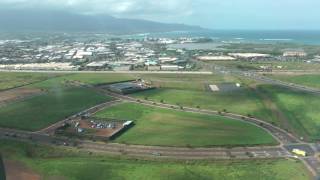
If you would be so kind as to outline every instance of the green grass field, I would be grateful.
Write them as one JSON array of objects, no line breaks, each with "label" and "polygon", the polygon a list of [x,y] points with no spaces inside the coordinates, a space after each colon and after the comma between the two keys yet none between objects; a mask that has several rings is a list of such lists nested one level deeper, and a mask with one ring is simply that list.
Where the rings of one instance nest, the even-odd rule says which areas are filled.
[{"label": "green grass field", "polygon": [[288,82],[302,85],[315,88],[319,88],[320,90],[320,74],[315,74],[313,75],[271,75],[268,77],[274,78],[279,80]]},{"label": "green grass field", "polygon": [[28,99],[22,101],[14,102],[10,104],[0,108],[0,127],[14,128],[33,131],[38,130],[44,128],[69,116],[98,104],[106,101],[111,100],[111,98],[97,93],[91,90],[79,87],[72,87],[64,84],[60,77],[58,78],[53,78],[36,84],[30,85],[30,87],[37,88],[45,89],[47,93]]},{"label": "green grass field", "polygon": [[51,74],[35,73],[20,73],[4,72],[0,72],[0,78],[1,76],[0,83],[0,90],[3,90],[20,86],[26,85],[31,83],[45,80],[56,76],[55,74]]},{"label": "green grass field", "polygon": [[123,179],[124,180],[145,180],[149,179],[160,180],[182,180],[186,179],[203,180],[213,179],[240,180],[256,179],[267,180],[275,179],[280,180],[307,180],[311,178],[307,170],[300,161],[280,159],[276,160],[269,160],[213,161],[206,160],[202,161],[142,160],[135,159],[117,156],[112,157],[104,155],[94,154],[89,154],[72,149],[67,150],[32,144],[29,144],[0,140],[0,150],[5,156],[9,160],[20,162],[40,175],[44,180],[51,179],[78,180],[87,180],[89,179],[102,180],[108,179],[113,180]]},{"label": "green grass field", "polygon": [[194,147],[215,146],[226,146],[251,145],[272,144],[276,144],[276,141],[265,131],[253,125],[238,121],[228,119],[223,117],[204,115],[151,107],[133,103],[126,103],[111,107],[97,113],[96,116],[100,118],[117,118],[130,120],[134,120],[135,125],[121,136],[115,140],[116,142],[132,144],[153,145],[178,146],[190,146]]},{"label": "green grass field", "polygon": [[161,88],[154,90],[133,94],[132,96],[137,98],[146,99],[152,100],[157,102],[161,102],[189,107],[199,107],[203,109],[207,109],[220,111],[227,110],[227,111],[244,115],[248,115],[249,114],[267,121],[275,121],[270,112],[264,105],[260,96],[253,90],[245,87],[237,91],[229,92],[214,92],[198,91],[177,89]]},{"label": "green grass field", "polygon": [[[223,66],[230,68],[240,69],[241,70],[257,70],[261,69],[260,66],[273,66],[271,67],[275,70],[316,70],[320,69],[320,64],[318,63],[295,62],[289,62],[269,61],[252,62],[236,61],[225,61],[227,62],[222,61],[220,62],[213,62],[213,63],[218,65]],[[282,69],[278,69],[277,66],[282,66]]]},{"label": "green grass field", "polygon": [[297,91],[293,91],[289,89],[275,86],[267,85],[258,87],[260,91],[270,97],[272,101],[276,104],[278,109],[285,115],[287,120],[291,126],[292,130],[296,131],[299,135],[303,136],[308,137],[312,140],[320,140],[320,113],[319,109],[320,105],[320,98],[319,96]]},{"label": "green grass field", "polygon": [[73,80],[80,81],[84,83],[91,84],[109,83],[121,81],[135,80],[136,79],[136,75],[126,74],[104,73],[105,74],[99,73],[96,74],[92,73],[88,73],[82,74],[84,73],[80,73],[78,74],[73,74],[63,77],[65,79],[69,80]]}]

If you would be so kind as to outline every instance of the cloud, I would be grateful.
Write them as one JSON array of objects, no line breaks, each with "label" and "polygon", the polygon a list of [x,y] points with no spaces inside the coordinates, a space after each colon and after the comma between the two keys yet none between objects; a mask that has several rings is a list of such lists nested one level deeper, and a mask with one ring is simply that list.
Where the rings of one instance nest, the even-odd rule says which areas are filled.
[{"label": "cloud", "polygon": [[0,0],[0,6],[10,8],[35,8],[50,9],[67,10],[79,13],[86,14],[108,14],[117,16],[122,17],[134,17],[145,18],[150,19],[155,18],[159,19],[159,17],[164,19],[169,18],[191,15],[193,12],[192,4],[192,0],[89,0],[25,0]]},{"label": "cloud", "polygon": [[269,0],[0,0],[0,8],[20,8],[24,9],[29,8],[47,10],[45,9],[62,10],[83,14],[107,14],[118,17],[131,18],[138,18],[166,22],[174,22],[191,24],[196,25],[200,25],[206,27],[233,29],[244,28],[259,28],[263,29],[274,28],[298,28],[302,25],[306,27],[320,27],[320,17],[318,8],[320,5],[320,0],[278,0],[274,3]]}]

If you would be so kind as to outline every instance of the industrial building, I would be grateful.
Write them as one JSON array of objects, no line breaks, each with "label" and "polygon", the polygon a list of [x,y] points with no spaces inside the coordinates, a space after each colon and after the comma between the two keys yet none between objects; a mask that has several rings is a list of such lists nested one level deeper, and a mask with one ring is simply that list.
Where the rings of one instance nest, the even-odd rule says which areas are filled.
[{"label": "industrial building", "polygon": [[131,82],[127,82],[112,84],[107,86],[106,88],[110,91],[121,94],[128,94],[147,90],[152,89],[154,88],[148,85],[142,80],[138,80],[138,81]]}]

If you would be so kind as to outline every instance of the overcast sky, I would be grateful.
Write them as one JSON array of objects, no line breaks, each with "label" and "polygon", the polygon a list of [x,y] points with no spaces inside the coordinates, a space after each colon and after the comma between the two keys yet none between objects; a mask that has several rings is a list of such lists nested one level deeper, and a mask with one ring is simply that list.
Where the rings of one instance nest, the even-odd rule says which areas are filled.
[{"label": "overcast sky", "polygon": [[25,9],[30,8],[62,10],[84,14],[109,14],[117,17],[134,18],[139,18],[163,22],[178,23],[182,23],[201,26],[214,29],[320,29],[320,0],[0,0],[0,6],[2,9],[21,8]]}]

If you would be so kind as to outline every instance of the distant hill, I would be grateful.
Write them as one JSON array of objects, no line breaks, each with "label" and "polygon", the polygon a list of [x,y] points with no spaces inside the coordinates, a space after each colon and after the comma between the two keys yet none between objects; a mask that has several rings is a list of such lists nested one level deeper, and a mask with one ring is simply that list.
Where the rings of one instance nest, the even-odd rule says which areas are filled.
[{"label": "distant hill", "polygon": [[6,11],[0,10],[0,31],[51,31],[74,32],[103,32],[117,34],[143,33],[152,32],[186,31],[195,31],[202,30],[202,28],[197,26],[190,26],[182,24],[169,24],[150,21],[145,20],[131,19],[116,18],[111,16],[105,15],[83,15],[70,13],[59,11],[35,11],[27,10],[23,11],[19,10],[19,11],[14,10]]}]

